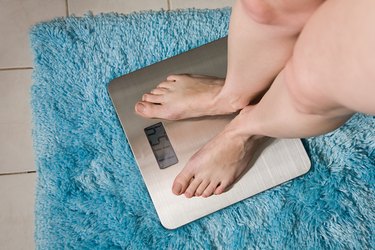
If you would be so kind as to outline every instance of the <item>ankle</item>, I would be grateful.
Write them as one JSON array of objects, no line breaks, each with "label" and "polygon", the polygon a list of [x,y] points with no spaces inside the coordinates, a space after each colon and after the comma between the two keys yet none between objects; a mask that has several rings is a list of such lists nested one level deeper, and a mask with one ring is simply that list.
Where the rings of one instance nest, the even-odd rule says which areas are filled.
[{"label": "ankle", "polygon": [[227,93],[225,91],[221,90],[215,97],[213,101],[215,106],[216,105],[221,106],[221,108],[224,104],[228,110],[229,113],[234,113],[241,110],[249,104],[249,102],[248,98],[245,98],[239,94]]},{"label": "ankle", "polygon": [[241,111],[249,104],[249,100],[244,98],[238,97],[234,97],[230,99],[229,104],[233,110],[236,110],[233,112]]},{"label": "ankle", "polygon": [[255,136],[259,136],[263,135],[260,130],[259,127],[259,122],[254,121],[253,116],[253,110],[256,106],[252,106],[248,105],[249,106],[244,107],[239,113],[225,128],[226,131],[236,137],[241,137],[244,139],[251,138]]},{"label": "ankle", "polygon": [[265,142],[265,141],[270,138],[262,135],[258,135],[247,129],[243,129],[248,125],[242,123],[241,127],[235,126],[231,126],[229,123],[228,126],[224,129],[223,133],[229,140],[238,142],[239,143],[243,145],[245,149],[245,151],[251,151],[249,150],[255,146],[253,145],[261,145],[261,143]]}]

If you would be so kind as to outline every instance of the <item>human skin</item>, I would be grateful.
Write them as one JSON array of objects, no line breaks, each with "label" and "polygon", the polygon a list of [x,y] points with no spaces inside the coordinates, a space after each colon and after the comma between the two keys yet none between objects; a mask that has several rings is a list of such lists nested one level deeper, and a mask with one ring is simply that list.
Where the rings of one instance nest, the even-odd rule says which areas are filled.
[{"label": "human skin", "polygon": [[140,116],[176,120],[207,115],[215,115],[232,113],[242,109],[268,88],[275,77],[285,65],[286,61],[290,58],[295,42],[305,22],[323,0],[284,0],[280,1],[270,0],[246,0],[237,2],[233,8],[230,23],[228,39],[228,66],[226,80],[222,79],[203,77],[175,75],[170,76],[149,93],[144,94],[141,101],[136,104],[135,110]]},{"label": "human skin", "polygon": [[[234,83],[248,83],[248,88],[242,87],[242,92],[248,93],[246,98],[240,95],[237,99],[248,103],[234,119],[226,126],[224,130],[194,154],[185,167],[175,179],[172,190],[177,195],[183,194],[187,197],[200,196],[206,197],[224,192],[245,170],[257,146],[263,137],[292,138],[302,138],[322,134],[333,130],[340,126],[356,112],[375,114],[375,102],[371,95],[375,92],[375,73],[373,69],[375,54],[375,34],[370,24],[375,23],[375,2],[370,0],[330,0],[322,3],[315,1],[311,2],[311,14],[298,14],[301,8],[306,12],[306,5],[300,5],[294,1],[265,1],[261,3],[273,3],[266,6],[257,6],[261,1],[248,0],[239,2],[235,5],[231,23],[235,21],[240,11],[262,31],[274,28],[274,32],[266,33],[277,39],[282,34],[280,42],[285,45],[280,47],[281,52],[274,52],[270,54],[281,55],[273,65],[271,55],[265,54],[265,63],[270,63],[272,70],[262,76],[256,74],[252,69],[264,70],[264,66],[252,68],[247,66],[251,64],[247,58],[255,58],[250,54],[242,58],[232,49],[233,53],[229,52],[229,61],[227,80],[216,96],[226,93],[237,93],[239,86]],[[254,97],[269,86],[268,81],[278,74],[267,91],[256,105],[248,105]],[[234,45],[234,38],[237,33],[235,24],[231,25],[232,30],[229,34],[229,51]],[[141,113],[149,117],[162,117],[166,110],[161,109],[154,113]],[[238,54],[246,55],[246,39],[256,39],[256,33],[251,37],[244,37],[243,50]],[[300,23],[291,25],[292,16],[305,17]],[[228,94],[229,103],[236,103],[236,98]],[[154,104],[146,101],[147,106]],[[234,86],[232,90],[227,90],[230,86]],[[208,112],[212,111],[208,103]],[[277,14],[268,16],[269,12]],[[185,80],[177,80],[181,82],[188,82]],[[251,76],[246,75],[250,70]],[[258,82],[253,83],[254,77]],[[298,31],[298,26],[303,31]],[[172,86],[175,81],[170,81]],[[258,55],[261,61],[262,56]]]}]

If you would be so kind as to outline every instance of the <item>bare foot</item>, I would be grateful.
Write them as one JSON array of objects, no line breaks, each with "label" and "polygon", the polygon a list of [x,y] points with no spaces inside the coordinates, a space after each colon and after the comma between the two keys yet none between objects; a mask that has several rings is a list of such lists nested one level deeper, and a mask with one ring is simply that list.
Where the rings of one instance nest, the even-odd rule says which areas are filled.
[{"label": "bare foot", "polygon": [[243,174],[248,170],[249,164],[253,158],[256,151],[261,144],[269,138],[261,136],[240,136],[234,133],[230,130],[226,129],[211,140],[196,153],[192,157],[184,168],[176,178],[173,184],[172,190],[174,194],[179,195],[184,194],[188,198],[195,196],[209,197],[214,194],[217,195],[223,193],[229,187]]},{"label": "bare foot", "polygon": [[161,83],[149,93],[143,95],[142,100],[137,103],[135,107],[136,113],[144,117],[151,118],[158,118],[170,120],[175,120],[210,115],[220,115],[233,113],[244,107],[233,105],[233,103],[229,97],[221,98],[220,92],[224,83],[224,79],[204,76],[176,75],[170,75],[165,81]]}]

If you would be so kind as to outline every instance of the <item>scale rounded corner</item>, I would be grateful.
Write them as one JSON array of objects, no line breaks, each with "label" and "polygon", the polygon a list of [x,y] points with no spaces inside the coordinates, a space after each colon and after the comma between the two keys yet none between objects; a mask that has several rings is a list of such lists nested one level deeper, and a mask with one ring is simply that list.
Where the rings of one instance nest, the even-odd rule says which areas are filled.
[{"label": "scale rounded corner", "polygon": [[180,227],[181,225],[180,226],[175,224],[172,224],[167,222],[162,218],[159,215],[159,220],[161,224],[165,229],[170,230],[174,230]]}]

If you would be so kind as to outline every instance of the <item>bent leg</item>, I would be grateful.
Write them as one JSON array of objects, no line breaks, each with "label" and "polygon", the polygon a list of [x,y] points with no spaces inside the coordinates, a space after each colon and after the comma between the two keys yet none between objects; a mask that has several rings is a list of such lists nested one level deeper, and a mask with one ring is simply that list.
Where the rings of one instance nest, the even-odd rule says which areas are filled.
[{"label": "bent leg", "polygon": [[[182,186],[188,193],[188,197],[194,192],[197,185],[196,181],[219,183],[214,192],[218,195],[234,182],[251,157],[248,150],[254,140],[259,139],[259,135],[286,138],[298,138],[319,135],[334,130],[348,120],[354,112],[365,112],[375,114],[375,102],[371,95],[375,89],[375,73],[373,69],[375,54],[373,47],[375,34],[370,28],[375,18],[375,3],[370,0],[363,0],[354,2],[350,0],[331,0],[324,3],[311,18],[303,30],[295,47],[293,56],[277,77],[270,88],[257,105],[244,108],[236,118],[217,136],[198,151],[176,179],[173,188],[175,194]],[[212,189],[207,189],[203,191],[206,195],[212,195]]]},{"label": "bent leg", "polygon": [[223,89],[218,98],[230,98],[232,106],[236,109],[241,109],[247,105],[255,98],[269,87],[272,81],[284,66],[291,55],[296,40],[305,23],[322,2],[322,0],[284,0],[280,1],[268,0],[241,0],[236,2],[231,16],[228,40],[228,64],[227,75]]},{"label": "bent leg", "polygon": [[213,115],[233,113],[243,108],[268,88],[272,80],[282,68],[291,54],[296,39],[305,22],[323,0],[284,0],[280,1],[268,0],[238,0],[233,9],[230,22],[228,41],[228,63],[227,76],[225,80],[212,79],[205,77],[194,77],[186,75],[170,76],[156,88],[143,96],[142,101],[137,103],[135,109],[139,115],[151,118],[161,118],[171,120],[175,120],[206,115]]},{"label": "bent leg", "polygon": [[375,71],[373,67],[375,63],[375,33],[371,25],[375,20],[375,2],[370,0],[363,0],[354,2],[350,0],[331,0],[324,3],[305,26],[296,44],[293,55],[285,68],[276,79],[270,90],[256,106],[249,112],[248,119],[253,122],[248,132],[275,137],[307,137],[322,134],[333,130],[341,125],[355,112],[375,114],[375,100],[372,96],[375,91]]}]

